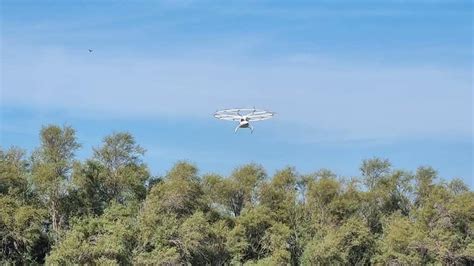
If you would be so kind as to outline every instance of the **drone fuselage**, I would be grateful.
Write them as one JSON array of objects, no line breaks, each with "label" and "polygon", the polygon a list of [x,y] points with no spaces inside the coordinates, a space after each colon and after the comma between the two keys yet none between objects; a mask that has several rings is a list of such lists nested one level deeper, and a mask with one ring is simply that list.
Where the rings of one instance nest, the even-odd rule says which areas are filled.
[{"label": "drone fuselage", "polygon": [[239,125],[236,127],[235,131],[236,133],[239,128],[250,128],[251,130],[251,132],[253,132],[253,128],[250,124],[248,120],[250,120],[245,116],[244,116],[240,118]]},{"label": "drone fuselage", "polygon": [[242,121],[239,123],[239,127],[242,128],[248,128],[250,124],[249,123],[248,121]]},{"label": "drone fuselage", "polygon": [[249,122],[247,117],[244,116],[240,118],[239,127],[242,128],[248,128],[249,126]]}]

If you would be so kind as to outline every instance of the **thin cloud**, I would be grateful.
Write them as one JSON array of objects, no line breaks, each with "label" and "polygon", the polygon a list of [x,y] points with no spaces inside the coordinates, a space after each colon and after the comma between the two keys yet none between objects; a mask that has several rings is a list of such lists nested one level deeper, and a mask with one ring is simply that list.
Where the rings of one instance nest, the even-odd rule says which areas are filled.
[{"label": "thin cloud", "polygon": [[3,68],[2,89],[2,103],[11,106],[23,106],[42,109],[61,109],[76,114],[87,113],[94,116],[133,117],[160,117],[205,118],[217,109],[232,106],[257,106],[272,109],[279,113],[279,121],[332,134],[336,138],[388,138],[406,136],[470,136],[472,119],[470,114],[472,102],[470,73],[461,70],[416,66],[381,66],[356,63],[347,64],[326,59],[321,62],[315,54],[304,59],[300,56],[276,59],[269,62],[254,60],[243,60],[238,55],[217,57],[184,56],[172,59],[158,56],[146,59],[123,56],[116,58],[104,58],[97,54],[80,53],[63,49],[47,49],[42,52],[9,48],[4,55],[3,64],[9,68]]}]

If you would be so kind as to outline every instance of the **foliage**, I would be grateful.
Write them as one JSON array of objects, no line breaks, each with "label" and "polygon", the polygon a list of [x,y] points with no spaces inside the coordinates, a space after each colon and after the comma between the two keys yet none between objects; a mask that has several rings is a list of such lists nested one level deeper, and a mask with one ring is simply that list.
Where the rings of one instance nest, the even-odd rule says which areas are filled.
[{"label": "foliage", "polygon": [[101,217],[83,217],[72,223],[71,228],[62,240],[58,244],[54,246],[50,254],[47,258],[46,262],[53,265],[62,264],[91,264],[101,261],[113,262],[115,264],[130,264],[135,241],[136,229],[135,223],[136,211],[132,206],[112,205],[105,212]]},{"label": "foliage", "polygon": [[42,261],[44,257],[44,251],[42,245],[47,245],[48,242],[47,237],[43,229],[43,221],[46,216],[46,211],[32,204],[28,204],[21,200],[9,195],[2,195],[0,199],[0,262],[15,262],[23,264],[28,264],[37,261]]},{"label": "foliage", "polygon": [[135,140],[131,134],[127,133],[115,133],[104,138],[102,147],[94,149],[94,155],[92,160],[97,166],[99,170],[98,176],[101,180],[102,187],[102,191],[105,195],[107,201],[114,200],[118,202],[123,202],[129,199],[144,199],[146,191],[144,184],[146,180],[150,177],[147,167],[142,161],[142,157],[146,151],[140,145],[136,144]]},{"label": "foliage", "polygon": [[253,164],[242,165],[226,176],[199,173],[197,166],[184,161],[178,162],[163,176],[152,178],[144,161],[145,151],[128,132],[118,132],[105,137],[101,145],[95,148],[91,157],[80,161],[74,155],[79,146],[72,127],[51,125],[41,128],[39,146],[28,159],[26,152],[14,147],[0,150],[0,264],[101,265],[308,265],[433,264],[462,265],[474,264],[474,192],[459,178],[444,182],[432,167],[420,167],[414,172],[395,169],[387,159],[374,158],[362,161],[360,177],[343,178],[326,169],[302,175],[290,166],[269,176],[261,165]]},{"label": "foliage", "polygon": [[239,216],[244,208],[255,203],[257,195],[257,190],[259,186],[267,176],[264,170],[260,165],[252,164],[248,164],[235,169],[229,177],[225,179],[216,175],[207,175],[204,179],[204,188],[213,202],[218,205],[223,207],[224,210],[234,216]]},{"label": "foliage", "polygon": [[374,237],[365,223],[359,219],[355,218],[352,218],[338,228],[333,228],[322,238],[314,238],[308,245],[303,255],[302,260],[303,264],[311,265],[320,264],[338,264],[361,265],[368,264],[374,253],[375,241]]},{"label": "foliage", "polygon": [[25,152],[17,148],[13,147],[6,151],[0,150],[0,194],[6,194],[15,195],[24,194],[28,191],[27,169],[27,163],[23,156]]},{"label": "foliage", "polygon": [[32,178],[33,184],[37,190],[40,197],[47,207],[52,228],[52,233],[55,239],[59,237],[60,231],[66,223],[68,213],[65,211],[64,200],[67,196],[67,192],[69,185],[70,175],[73,163],[75,152],[80,146],[75,137],[75,130],[67,125],[62,127],[52,125],[41,128],[40,137],[40,147],[34,152],[32,162]]}]

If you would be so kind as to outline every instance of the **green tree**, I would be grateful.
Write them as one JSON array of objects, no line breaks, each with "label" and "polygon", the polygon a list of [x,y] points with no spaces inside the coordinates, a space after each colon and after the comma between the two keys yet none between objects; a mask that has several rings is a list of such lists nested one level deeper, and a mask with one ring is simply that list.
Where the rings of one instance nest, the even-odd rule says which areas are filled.
[{"label": "green tree", "polygon": [[267,176],[265,170],[260,165],[252,164],[247,164],[235,169],[229,177],[225,179],[215,175],[206,176],[204,181],[205,187],[210,194],[212,199],[218,204],[222,206],[234,216],[239,216],[244,207],[255,203],[259,187],[262,182]]},{"label": "green tree", "polygon": [[343,223],[348,219],[354,216],[360,217],[361,210],[362,206],[363,193],[357,189],[357,180],[351,180],[346,183],[341,185],[341,190],[338,196],[333,199],[329,205],[330,209],[331,216],[337,224]]},{"label": "green tree", "polygon": [[[82,175],[83,178],[91,180],[91,174],[97,173],[97,178],[93,179],[99,179],[101,184],[99,193],[105,194],[104,196],[108,201],[111,200],[122,203],[129,199],[144,199],[146,192],[145,181],[151,177],[145,164],[143,163],[142,158],[146,150],[139,146],[132,135],[128,133],[115,133],[104,138],[102,147],[94,149],[94,154],[91,162],[86,164],[85,175]],[[86,190],[91,188],[85,186]],[[82,181],[82,183],[87,183],[87,181]]]},{"label": "green tree", "polygon": [[379,180],[391,172],[391,163],[386,159],[374,158],[372,159],[364,160],[360,168],[360,170],[364,179],[364,183],[369,189],[373,189],[377,184]]},{"label": "green tree", "polygon": [[[276,222],[268,233],[272,235],[272,231],[281,233],[287,228],[288,232],[285,250],[281,249],[272,249],[272,258],[269,262],[281,264],[286,260],[282,256],[288,252],[288,260],[286,263],[298,264],[302,252],[308,225],[305,222],[304,211],[304,207],[298,199],[298,181],[300,178],[295,169],[290,167],[276,172],[270,182],[266,182],[262,184],[260,194],[260,205],[265,207],[271,211],[269,219]],[[283,230],[283,224],[285,229]]]},{"label": "green tree", "polygon": [[[240,226],[244,233],[246,238],[243,242],[247,248],[244,254],[240,254],[239,256],[243,257],[244,260],[258,260],[267,257],[268,253],[264,246],[264,238],[267,229],[271,227],[272,223],[270,211],[265,207],[259,206],[257,207],[245,208],[242,212],[240,216],[236,220],[236,226]],[[243,244],[239,243],[237,244],[240,246]]]},{"label": "green tree", "polygon": [[9,195],[1,195],[0,200],[0,264],[10,263],[23,264],[41,263],[44,257],[44,254],[48,248],[48,239],[45,233],[43,225],[44,220],[48,213],[38,205],[28,204],[21,200]]},{"label": "green tree", "polygon": [[315,238],[307,245],[302,257],[302,265],[331,265],[338,264],[361,265],[369,264],[372,256],[375,252],[375,239],[366,224],[356,218],[351,218],[339,228],[333,228],[322,238]]},{"label": "green tree", "polygon": [[21,195],[25,197],[28,189],[27,170],[28,163],[24,158],[25,152],[18,148],[13,147],[4,152],[0,147],[0,194],[8,194],[17,196]]},{"label": "green tree", "polygon": [[277,172],[269,182],[263,184],[260,193],[260,204],[271,210],[274,215],[274,219],[288,223],[294,218],[294,211],[296,207],[297,197],[297,176],[298,176],[293,168],[287,168]]},{"label": "green tree", "polygon": [[191,215],[197,210],[207,208],[203,197],[204,195],[198,174],[198,170],[195,166],[185,162],[178,162],[168,173],[165,178],[164,181],[157,184],[152,188],[145,203],[145,212],[160,213],[170,213],[177,216],[179,218]]},{"label": "green tree", "polygon": [[53,232],[56,236],[64,223],[65,225],[66,213],[62,212],[63,204],[62,200],[67,196],[71,171],[73,163],[75,152],[80,146],[76,139],[75,130],[68,126],[60,127],[52,125],[41,128],[40,137],[40,146],[35,152],[33,156],[33,183],[45,205],[47,206],[52,227]]},{"label": "green tree", "polygon": [[291,257],[291,250],[290,246],[292,241],[291,242],[292,233],[290,228],[286,225],[280,222],[276,222],[266,231],[264,236],[262,240],[264,244],[263,243],[263,248],[267,250],[270,255],[268,261],[270,263],[273,265],[287,265],[292,262]]},{"label": "green tree", "polygon": [[107,190],[105,182],[103,181],[104,177],[104,170],[102,165],[96,161],[88,160],[83,163],[77,163],[74,165],[73,176],[73,183],[75,187],[74,191],[70,191],[72,197],[78,201],[75,212],[80,216],[83,215],[101,215],[109,203],[110,199]]},{"label": "green tree", "polygon": [[378,244],[379,254],[374,259],[375,262],[385,264],[405,265],[408,264],[423,264],[435,262],[430,257],[426,244],[427,244],[427,232],[421,227],[407,217],[399,213],[395,213],[385,219],[384,230],[383,235]]},{"label": "green tree", "polygon": [[114,204],[107,208],[102,216],[98,217],[89,216],[73,221],[71,228],[60,241],[53,248],[46,260],[46,264],[55,265],[88,264],[107,264],[122,265],[131,264],[133,257],[132,253],[136,242],[136,223],[137,207],[132,205],[129,206]]},{"label": "green tree", "polygon": [[416,217],[420,227],[426,232],[427,240],[426,248],[432,257],[438,262],[446,264],[468,264],[473,262],[470,246],[474,238],[474,192],[466,192],[459,194],[454,193],[444,184],[432,184],[430,187],[430,193],[424,196],[421,204],[413,211],[413,215]]},{"label": "green tree", "polygon": [[361,195],[363,203],[361,207],[362,213],[372,232],[378,234],[382,233],[382,219],[386,216],[398,211],[405,215],[409,214],[414,196],[412,195],[413,189],[412,184],[413,176],[405,171],[393,170],[389,161],[376,158],[364,161],[361,167],[363,181],[369,189]]},{"label": "green tree", "polygon": [[307,209],[309,213],[313,226],[313,230],[320,230],[326,224],[330,224],[335,223],[334,218],[332,215],[331,204],[333,202],[339,197],[342,192],[342,186],[340,182],[336,179],[334,175],[326,173],[316,180],[311,180],[308,185],[307,196],[306,195],[307,205]]},{"label": "green tree", "polygon": [[434,186],[433,182],[437,179],[437,173],[433,168],[429,167],[419,167],[416,172],[415,176],[416,186],[416,196],[415,203],[418,205],[422,205],[424,200],[425,199],[430,196],[431,191]]},{"label": "green tree", "polygon": [[229,232],[228,237],[226,243],[226,247],[231,257],[231,264],[234,265],[243,263],[245,261],[246,253],[247,249],[249,248],[249,244],[247,240],[246,230],[244,226],[240,224],[236,224],[233,229]]},{"label": "green tree", "polygon": [[146,206],[151,203],[147,200],[144,210],[140,213],[139,220],[139,224],[138,245],[135,250],[134,255],[134,263],[142,265],[170,265],[182,263],[182,259],[177,246],[173,244],[173,240],[178,239],[180,222],[175,215],[169,214],[160,214],[152,211]]},{"label": "green tree", "polygon": [[[153,186],[146,199],[140,214],[140,224],[139,245],[137,249],[135,262],[140,263],[174,263],[179,262],[183,263],[202,264],[210,262],[214,255],[209,247],[219,239],[223,242],[224,235],[216,234],[220,231],[215,229],[206,215],[209,211],[203,192],[197,168],[187,162],[178,162],[168,173],[163,181]],[[167,261],[163,261],[162,254],[166,254]]]}]

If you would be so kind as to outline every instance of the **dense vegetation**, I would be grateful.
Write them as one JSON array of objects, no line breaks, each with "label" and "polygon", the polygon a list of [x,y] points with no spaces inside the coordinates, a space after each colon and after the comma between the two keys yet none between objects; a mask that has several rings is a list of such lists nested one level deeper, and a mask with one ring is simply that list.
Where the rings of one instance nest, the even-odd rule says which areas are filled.
[{"label": "dense vegetation", "polygon": [[142,160],[145,151],[129,133],[115,133],[104,138],[103,143],[93,150],[92,158],[77,162],[74,153],[80,147],[73,128],[53,126],[42,127],[39,146],[29,157],[18,148],[0,149],[0,264],[12,262],[20,264],[136,264],[140,265],[163,264],[221,265],[226,264],[266,265],[369,264],[474,264],[474,193],[458,178],[446,183],[438,179],[436,171],[429,167],[420,167],[414,173],[392,168],[389,161],[377,158],[363,161],[360,168],[361,177],[341,178],[327,170],[301,175],[292,167],[280,170],[270,178],[261,166],[254,164],[243,165],[235,169],[230,176],[224,177],[214,174],[200,174],[195,166],[186,162],[178,162],[164,177],[153,177]]}]

